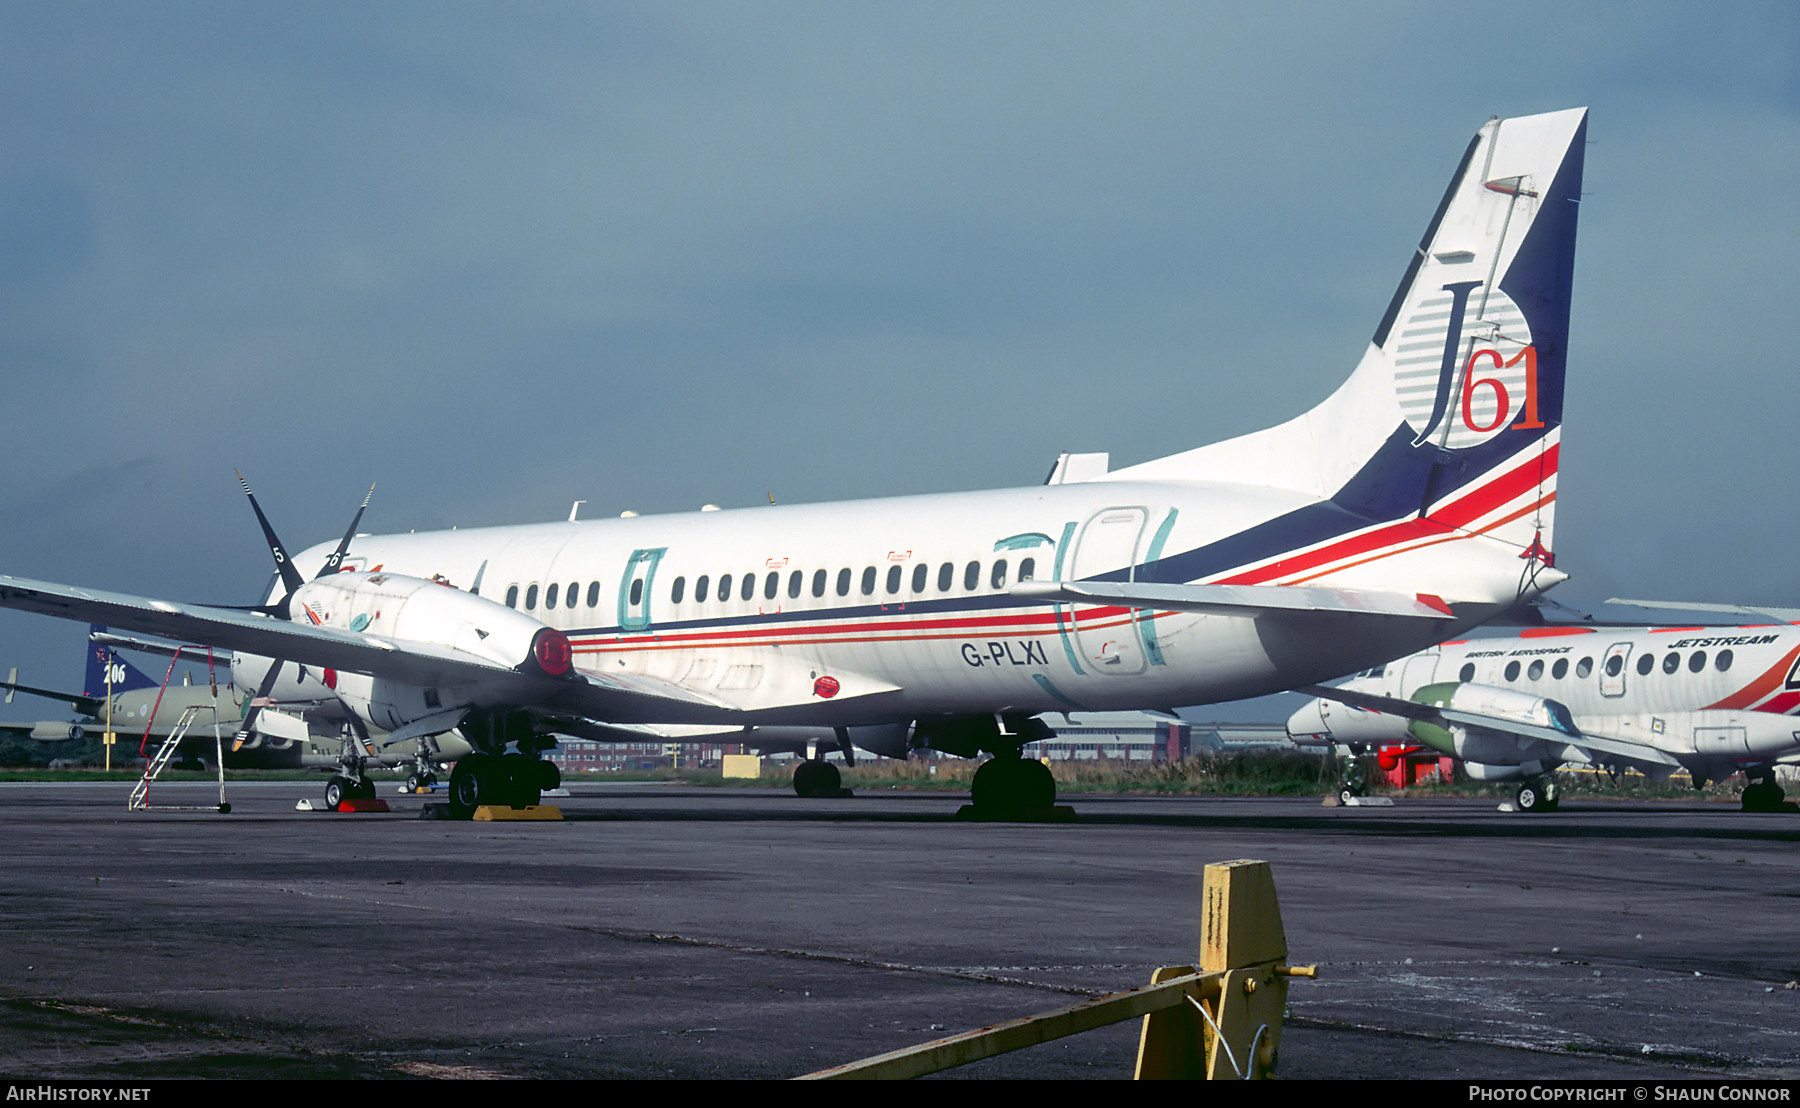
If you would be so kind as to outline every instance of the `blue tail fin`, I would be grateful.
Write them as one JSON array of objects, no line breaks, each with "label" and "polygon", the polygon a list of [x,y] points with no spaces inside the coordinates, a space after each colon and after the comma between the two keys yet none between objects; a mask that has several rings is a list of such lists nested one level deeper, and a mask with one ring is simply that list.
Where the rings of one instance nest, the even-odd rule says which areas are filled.
[{"label": "blue tail fin", "polygon": [[[143,673],[110,648],[90,641],[88,649],[86,671],[84,679],[84,695],[91,697],[106,697],[109,691],[108,668],[111,667],[110,692],[115,695],[121,692],[157,687],[160,682]],[[90,632],[102,632],[107,629],[98,625],[90,625]]]}]

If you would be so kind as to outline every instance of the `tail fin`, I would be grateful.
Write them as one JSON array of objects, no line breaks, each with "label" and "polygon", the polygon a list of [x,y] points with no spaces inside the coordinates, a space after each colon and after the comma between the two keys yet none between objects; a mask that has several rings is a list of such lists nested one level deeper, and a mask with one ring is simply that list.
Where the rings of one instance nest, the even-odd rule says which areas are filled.
[{"label": "tail fin", "polygon": [[[111,667],[110,692],[115,695],[122,692],[155,687],[160,683],[139,670],[107,646],[90,642],[88,648],[86,672],[84,680],[84,695],[101,699],[109,693],[108,668]],[[90,625],[90,632],[105,632],[105,628],[98,625]]]},{"label": "tail fin", "polygon": [[1194,480],[1264,485],[1311,494],[1372,523],[1422,517],[1451,529],[1480,532],[1549,565],[1563,398],[1574,244],[1583,165],[1586,110],[1573,110],[1486,123],[1471,141],[1359,365],[1337,392],[1308,412],[1278,427],[1112,472],[1106,479]]}]

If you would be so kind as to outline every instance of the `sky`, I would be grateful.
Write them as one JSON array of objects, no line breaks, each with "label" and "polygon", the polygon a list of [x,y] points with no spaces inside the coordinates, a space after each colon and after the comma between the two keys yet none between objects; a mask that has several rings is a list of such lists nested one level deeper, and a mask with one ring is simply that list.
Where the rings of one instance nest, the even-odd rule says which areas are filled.
[{"label": "sky", "polygon": [[[1588,610],[1618,594],[1800,607],[1800,517],[1785,495],[1800,463],[1788,293],[1800,245],[1800,8],[1790,3],[1266,3],[603,2],[230,4],[0,0],[0,573],[197,602],[256,603],[272,567],[232,470],[242,468],[290,549],[338,536],[372,481],[371,533],[563,519],[578,499],[585,517],[1037,484],[1061,451],[1110,451],[1116,467],[1276,424],[1331,392],[1359,358],[1470,135],[1489,116],[1591,108],[1574,296],[1558,515],[1559,600]],[[77,686],[84,627],[0,612],[0,662],[34,684]],[[56,706],[19,700],[7,718],[52,718]]]}]

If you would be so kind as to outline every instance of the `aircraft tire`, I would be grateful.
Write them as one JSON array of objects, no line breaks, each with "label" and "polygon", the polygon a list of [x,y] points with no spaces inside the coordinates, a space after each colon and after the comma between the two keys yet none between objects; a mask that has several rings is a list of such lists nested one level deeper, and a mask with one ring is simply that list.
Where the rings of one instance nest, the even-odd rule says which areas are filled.
[{"label": "aircraft tire", "polygon": [[448,808],[453,819],[471,819],[479,804],[490,802],[495,789],[496,767],[491,756],[476,752],[466,756],[457,762],[451,776],[448,792]]},{"label": "aircraft tire", "polygon": [[521,808],[536,805],[540,799],[540,780],[537,761],[526,754],[512,753],[501,757],[501,777],[504,796],[503,801],[513,807]]},{"label": "aircraft tire", "polygon": [[796,795],[807,798],[830,795],[841,787],[841,776],[835,766],[822,760],[806,760],[795,768],[794,785]]},{"label": "aircraft tire", "polygon": [[540,759],[535,762],[538,789],[543,792],[553,791],[561,786],[561,776],[559,767],[553,762],[546,759]]},{"label": "aircraft tire", "polygon": [[1543,796],[1537,781],[1533,780],[1521,784],[1515,796],[1516,807],[1522,812],[1533,812],[1541,810],[1543,803]]},{"label": "aircraft tire", "polygon": [[1748,812],[1771,812],[1779,810],[1784,794],[1779,785],[1771,781],[1757,781],[1746,785],[1741,795],[1741,810]]},{"label": "aircraft tire", "polygon": [[337,811],[343,800],[350,795],[349,784],[348,780],[340,775],[334,775],[328,781],[325,787],[324,798],[328,810]]},{"label": "aircraft tire", "polygon": [[977,771],[971,785],[971,801],[976,810],[987,814],[1003,816],[1046,810],[1055,804],[1055,780],[1048,767],[1036,759],[998,756],[983,764]]}]

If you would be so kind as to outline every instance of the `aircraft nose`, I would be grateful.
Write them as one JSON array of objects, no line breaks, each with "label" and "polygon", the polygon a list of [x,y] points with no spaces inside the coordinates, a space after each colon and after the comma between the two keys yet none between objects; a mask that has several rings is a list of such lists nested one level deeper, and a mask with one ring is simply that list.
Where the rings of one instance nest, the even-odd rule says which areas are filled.
[{"label": "aircraft nose", "polygon": [[1321,698],[1313,698],[1290,716],[1286,724],[1287,734],[1291,740],[1300,741],[1308,739],[1318,740],[1330,735],[1330,729],[1324,719],[1324,707],[1325,701]]}]

